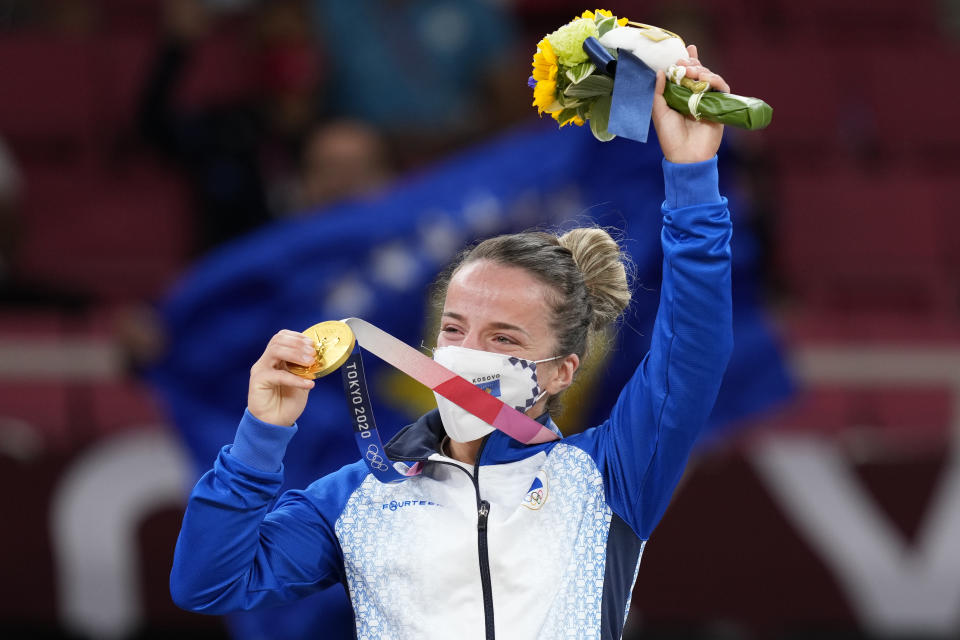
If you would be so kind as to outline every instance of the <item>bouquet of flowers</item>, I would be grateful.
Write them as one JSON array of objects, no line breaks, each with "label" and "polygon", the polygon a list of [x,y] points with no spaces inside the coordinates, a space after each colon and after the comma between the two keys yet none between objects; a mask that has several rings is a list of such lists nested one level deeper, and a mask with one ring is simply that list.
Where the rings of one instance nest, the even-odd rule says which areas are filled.
[{"label": "bouquet of flowers", "polygon": [[[768,125],[772,117],[772,108],[761,100],[708,90],[708,84],[684,77],[685,67],[674,65],[677,60],[688,56],[684,42],[679,36],[663,29],[617,17],[609,11],[598,9],[583,14],[542,39],[533,58],[533,73],[528,83],[533,90],[533,104],[541,115],[547,111],[562,127],[571,123],[581,126],[589,120],[592,133],[598,140],[605,141],[614,137],[610,120],[619,58],[627,51],[652,71],[663,70],[668,80],[664,93],[668,105],[679,113],[752,130],[761,129]],[[621,66],[624,86],[630,81],[625,76],[632,73]]]}]

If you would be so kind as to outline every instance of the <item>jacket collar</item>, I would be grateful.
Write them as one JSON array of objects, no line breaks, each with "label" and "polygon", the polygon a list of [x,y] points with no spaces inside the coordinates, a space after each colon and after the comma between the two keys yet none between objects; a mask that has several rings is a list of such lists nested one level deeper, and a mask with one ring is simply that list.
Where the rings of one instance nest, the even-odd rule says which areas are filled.
[{"label": "jacket collar", "polygon": [[392,438],[386,444],[383,449],[391,459],[411,461],[424,460],[433,454],[439,452],[440,444],[445,434],[438,410],[435,409],[423,415],[415,422],[404,427]]},{"label": "jacket collar", "polygon": [[[439,452],[445,433],[439,414],[436,409],[423,415],[415,422],[403,428],[383,447],[390,459],[409,461],[426,460],[429,456]],[[537,445],[528,445],[520,442],[498,430],[494,430],[487,438],[480,455],[480,464],[497,464],[516,461],[533,455],[556,444],[559,440]],[[547,412],[535,419],[562,438],[562,434]]]}]

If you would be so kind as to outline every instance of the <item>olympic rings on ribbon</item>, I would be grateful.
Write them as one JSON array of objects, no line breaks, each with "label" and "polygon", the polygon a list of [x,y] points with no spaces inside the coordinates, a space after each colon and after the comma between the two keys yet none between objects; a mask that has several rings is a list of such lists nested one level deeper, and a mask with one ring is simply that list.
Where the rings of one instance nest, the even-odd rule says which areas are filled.
[{"label": "olympic rings on ribbon", "polygon": [[381,471],[386,471],[388,468],[385,463],[384,458],[380,455],[380,451],[378,446],[374,444],[370,444],[367,449],[365,456],[373,467]]}]

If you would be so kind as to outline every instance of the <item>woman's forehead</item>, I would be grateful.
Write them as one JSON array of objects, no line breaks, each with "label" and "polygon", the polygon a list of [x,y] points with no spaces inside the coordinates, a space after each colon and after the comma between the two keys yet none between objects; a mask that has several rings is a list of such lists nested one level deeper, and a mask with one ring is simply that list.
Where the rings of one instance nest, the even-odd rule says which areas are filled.
[{"label": "woman's forehead", "polygon": [[495,263],[487,260],[480,260],[464,265],[455,273],[448,286],[444,307],[444,313],[453,313],[478,320],[482,318],[498,322],[511,322],[520,326],[530,325],[547,326],[549,322],[549,309],[547,302],[548,287],[524,269]]}]

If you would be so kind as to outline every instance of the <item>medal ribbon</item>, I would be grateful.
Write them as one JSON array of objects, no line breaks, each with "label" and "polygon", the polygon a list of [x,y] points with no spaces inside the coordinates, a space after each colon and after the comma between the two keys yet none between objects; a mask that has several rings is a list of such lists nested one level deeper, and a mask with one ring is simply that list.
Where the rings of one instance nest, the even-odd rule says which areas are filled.
[{"label": "medal ribbon", "polygon": [[533,419],[480,389],[462,377],[384,331],[359,318],[347,318],[343,322],[349,326],[356,338],[356,346],[341,370],[345,394],[354,424],[355,438],[362,455],[372,473],[382,482],[399,482],[422,471],[419,461],[411,466],[387,457],[373,417],[372,406],[366,384],[360,346],[442,396],[513,438],[526,444],[539,444],[557,439],[558,435]]}]

